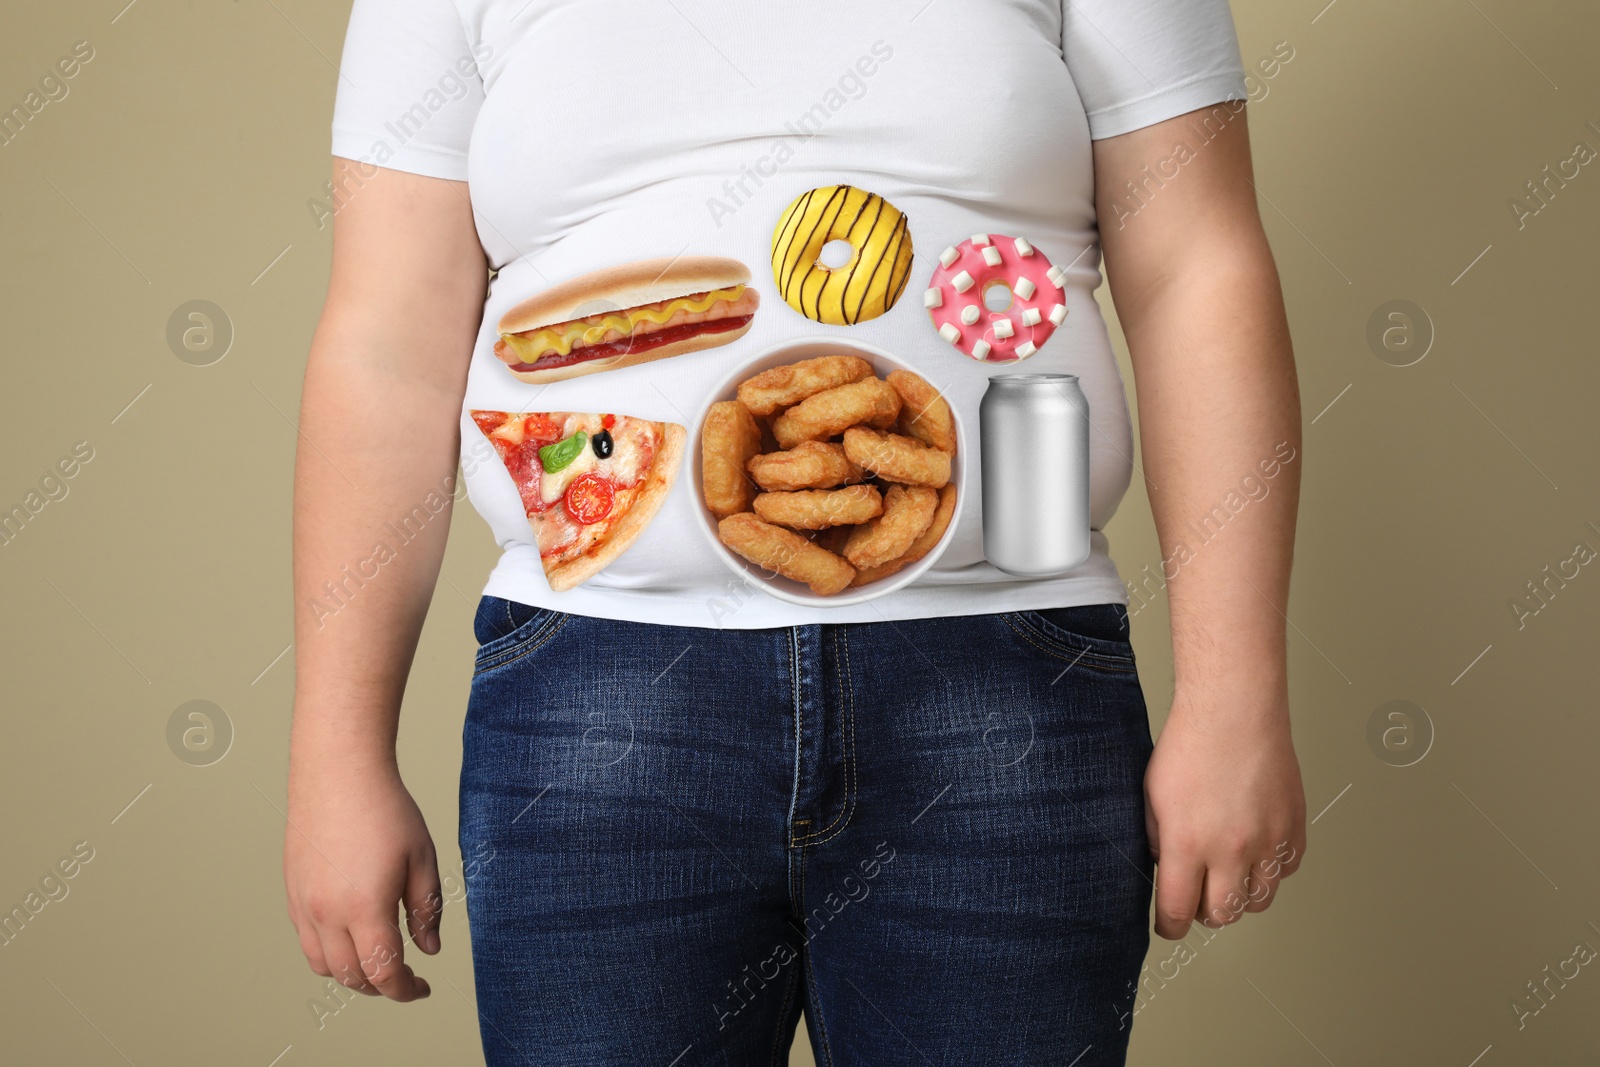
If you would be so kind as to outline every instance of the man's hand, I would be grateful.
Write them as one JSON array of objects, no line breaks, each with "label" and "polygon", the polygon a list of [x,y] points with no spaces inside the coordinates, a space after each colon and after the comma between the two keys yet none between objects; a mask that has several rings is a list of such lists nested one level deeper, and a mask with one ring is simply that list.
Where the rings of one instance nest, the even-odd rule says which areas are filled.
[{"label": "man's hand", "polygon": [[418,807],[392,767],[365,774],[346,765],[322,774],[302,764],[294,769],[285,839],[284,869],[290,917],[312,970],[359,992],[405,1002],[429,996],[430,986],[404,962],[404,937],[397,923],[397,910],[403,906],[407,933],[420,950],[431,955],[440,951],[439,925],[443,902],[434,846]]},{"label": "man's hand", "polygon": [[1270,905],[1280,880],[1295,872],[1305,851],[1305,803],[1298,762],[1291,744],[1286,714],[1241,716],[1198,707],[1181,707],[1175,701],[1172,715],[1160,736],[1146,774],[1146,820],[1151,852],[1158,859],[1155,932],[1174,941],[1184,936],[1195,919],[1215,929],[1231,923],[1247,912],[1261,912]]},{"label": "man's hand", "polygon": [[1252,177],[1245,108],[1235,101],[1095,142],[1096,202],[1107,273],[1134,369],[1145,481],[1160,539],[1173,634],[1175,696],[1146,777],[1148,831],[1158,860],[1156,932],[1180,938],[1195,918],[1216,927],[1268,906],[1282,876],[1294,870],[1304,853],[1304,800],[1288,719],[1285,624],[1299,482],[1300,416],[1293,358],[1277,273],[1261,224]]},{"label": "man's hand", "polygon": [[[438,952],[439,879],[433,842],[396,768],[395,741],[406,680],[443,558],[459,453],[459,421],[468,367],[482,311],[487,272],[465,185],[336,159],[333,182],[352,191],[336,215],[330,290],[310,353],[301,405],[295,491],[295,685],[284,867],[291,916],[312,969],[363,992],[405,1001],[428,995],[428,987],[405,963],[397,910],[403,899],[410,935],[425,953]],[[360,580],[351,572],[392,536],[379,527],[386,516],[408,515],[433,496],[443,496],[446,508],[384,564],[381,575]],[[384,418],[372,419],[373,397],[382,396]]]}]

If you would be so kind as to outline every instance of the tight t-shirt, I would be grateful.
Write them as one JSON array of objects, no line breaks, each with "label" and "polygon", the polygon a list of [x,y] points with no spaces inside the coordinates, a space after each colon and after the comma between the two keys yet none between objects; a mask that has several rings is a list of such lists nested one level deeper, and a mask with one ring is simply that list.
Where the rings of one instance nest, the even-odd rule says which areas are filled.
[{"label": "tight t-shirt", "polygon": [[[338,83],[332,145],[335,156],[469,184],[478,235],[494,271],[471,363],[461,423],[461,463],[469,497],[503,550],[484,592],[565,612],[643,622],[738,628],[906,619],[1127,601],[1102,531],[1129,485],[1133,444],[1123,384],[1093,292],[1101,281],[1091,142],[1247,95],[1227,0],[910,0],[729,4],[698,0],[654,4],[605,0],[354,0]],[[777,343],[812,338],[863,342],[891,352],[942,391],[965,428],[968,454],[959,518],[933,566],[905,588],[850,606],[789,604],[733,573],[709,543],[690,469],[697,416],[731,371]],[[517,484],[471,416],[471,411],[611,413],[685,426],[692,441],[682,471],[654,518],[621,556],[574,589],[551,590]],[[520,382],[494,353],[500,316],[520,302],[569,279],[624,263],[689,255],[727,257],[745,264],[761,300],[747,333],[728,344],[540,385]],[[993,373],[1075,373],[1090,407],[1090,557],[1063,577],[1019,580],[986,562],[983,549],[978,404]],[[838,184],[874,192],[905,214],[914,254],[904,294],[884,315],[847,326],[807,319],[784,302],[770,268],[774,228],[787,205],[806,190]],[[1065,320],[1033,356],[1012,364],[978,362],[945,342],[922,299],[942,250],[981,233],[1023,238],[1063,269]]]}]

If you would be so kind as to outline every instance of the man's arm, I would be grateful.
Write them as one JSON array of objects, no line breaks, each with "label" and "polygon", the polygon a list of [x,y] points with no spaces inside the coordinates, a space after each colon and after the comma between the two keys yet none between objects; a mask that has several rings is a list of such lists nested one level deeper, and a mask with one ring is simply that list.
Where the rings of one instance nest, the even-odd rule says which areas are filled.
[{"label": "man's arm", "polygon": [[[420,813],[400,779],[394,752],[398,715],[409,669],[440,566],[447,536],[466,374],[482,311],[487,273],[464,184],[382,169],[363,182],[335,218],[332,274],[324,309],[310,351],[302,400],[294,501],[295,693],[284,867],[290,916],[312,969],[368,993],[406,1000],[428,995],[428,986],[406,966],[397,916],[402,900],[411,937],[424,952],[438,952],[439,878],[433,844]],[[383,527],[420,509],[431,518],[413,539],[399,546]],[[335,159],[335,185],[354,163]]]},{"label": "man's arm", "polygon": [[[1146,774],[1147,821],[1158,862],[1156,932],[1179,938],[1197,916],[1214,927],[1268,906],[1279,879],[1294,871],[1304,850],[1304,796],[1288,727],[1285,619],[1299,485],[1300,413],[1292,350],[1276,269],[1258,216],[1245,114],[1241,108],[1212,140],[1186,115],[1095,144],[1096,201],[1108,281],[1134,366],[1144,470],[1168,579],[1175,671],[1173,705]],[[1203,544],[1194,529],[1209,530]]]}]

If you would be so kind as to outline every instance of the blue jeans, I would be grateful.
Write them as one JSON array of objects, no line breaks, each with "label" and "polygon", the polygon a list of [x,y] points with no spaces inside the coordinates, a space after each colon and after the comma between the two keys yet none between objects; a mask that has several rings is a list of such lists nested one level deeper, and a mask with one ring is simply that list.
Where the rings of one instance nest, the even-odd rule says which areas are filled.
[{"label": "blue jeans", "polygon": [[460,829],[483,1046],[489,1066],[783,1067],[802,1010],[821,1067],[969,1064],[1086,1067],[1124,1063],[1138,976],[1146,949],[1153,868],[1144,832],[1142,780],[1152,744],[1122,608],[1109,605],[913,621],[734,631],[613,622],[484,598],[475,623],[480,643],[464,735]]}]

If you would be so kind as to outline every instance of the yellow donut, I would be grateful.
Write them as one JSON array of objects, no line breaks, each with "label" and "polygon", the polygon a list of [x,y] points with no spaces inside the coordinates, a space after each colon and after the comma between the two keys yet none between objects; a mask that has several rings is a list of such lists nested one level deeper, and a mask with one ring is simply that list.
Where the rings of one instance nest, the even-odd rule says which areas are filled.
[{"label": "yellow donut", "polygon": [[[780,294],[792,308],[814,321],[835,325],[849,325],[879,317],[896,303],[908,282],[913,255],[909,224],[904,214],[879,195],[846,185],[820,187],[800,195],[784,210],[774,233],[772,252],[773,275]],[[853,248],[850,261],[832,269],[818,261],[824,244],[842,239]]]}]

